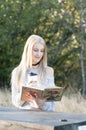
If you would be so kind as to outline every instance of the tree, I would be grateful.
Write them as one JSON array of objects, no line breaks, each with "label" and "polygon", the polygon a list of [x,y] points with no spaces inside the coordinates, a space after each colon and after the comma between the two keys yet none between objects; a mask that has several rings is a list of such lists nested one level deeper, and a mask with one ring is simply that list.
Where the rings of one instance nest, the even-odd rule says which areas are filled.
[{"label": "tree", "polygon": [[86,27],[85,23],[86,23],[85,15],[86,11],[84,10],[86,10],[86,6],[84,6],[85,3],[84,2],[86,1],[80,0],[80,4],[81,14],[81,44],[82,42],[81,49],[81,64],[82,78],[82,95],[85,96],[86,90],[86,81],[85,68],[84,56],[85,46],[85,37],[84,36]]}]

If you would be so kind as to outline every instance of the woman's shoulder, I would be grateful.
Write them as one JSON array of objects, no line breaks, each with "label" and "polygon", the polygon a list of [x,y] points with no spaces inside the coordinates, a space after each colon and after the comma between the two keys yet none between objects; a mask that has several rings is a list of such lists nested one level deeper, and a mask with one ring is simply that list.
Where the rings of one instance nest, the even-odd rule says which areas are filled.
[{"label": "woman's shoulder", "polygon": [[15,67],[12,71],[12,75],[16,75],[18,72],[18,67]]},{"label": "woman's shoulder", "polygon": [[48,66],[46,68],[46,72],[48,76],[53,76],[54,74],[54,69],[52,67]]},{"label": "woman's shoulder", "polygon": [[12,73],[16,73],[18,69],[18,67],[15,67],[12,71]]}]

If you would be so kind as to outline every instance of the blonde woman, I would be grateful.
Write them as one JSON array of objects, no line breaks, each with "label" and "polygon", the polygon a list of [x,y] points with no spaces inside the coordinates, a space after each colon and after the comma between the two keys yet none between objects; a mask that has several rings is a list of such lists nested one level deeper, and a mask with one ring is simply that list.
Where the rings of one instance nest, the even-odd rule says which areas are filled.
[{"label": "blonde woman", "polygon": [[[43,100],[41,100],[36,97],[36,98],[34,97],[28,92],[24,95],[23,96],[24,99],[28,101],[26,102],[21,100],[22,86],[27,86],[27,82],[28,84],[30,80],[30,75],[31,73],[35,73],[38,77],[38,81],[39,82],[35,83],[35,87],[37,87],[39,83],[40,85],[40,87],[48,88],[49,87],[53,87],[55,86],[54,81],[54,72],[53,68],[49,67],[47,64],[47,49],[46,44],[43,38],[37,35],[31,35],[27,40],[24,49],[20,63],[12,72],[11,80],[12,96],[12,102],[15,107],[22,109],[29,109],[34,110],[36,109],[49,111],[53,111],[55,106],[54,103],[55,102],[46,102]],[[29,80],[28,78],[29,76]]]}]

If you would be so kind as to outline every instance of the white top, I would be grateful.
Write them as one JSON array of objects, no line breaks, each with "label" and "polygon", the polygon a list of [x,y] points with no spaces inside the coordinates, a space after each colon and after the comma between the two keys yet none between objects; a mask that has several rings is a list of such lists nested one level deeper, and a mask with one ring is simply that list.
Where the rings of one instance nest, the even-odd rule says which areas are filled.
[{"label": "white top", "polygon": [[[30,102],[26,102],[21,100],[22,87],[20,90],[18,87],[18,89],[14,86],[12,86],[12,104],[16,107],[20,108],[21,109],[31,109],[32,107],[36,108],[36,106],[34,106],[34,104]],[[54,81],[54,77],[50,77],[46,76],[45,80],[40,83],[42,88],[44,85],[45,87],[46,88],[55,87]],[[55,102],[51,101],[53,102],[44,102],[42,109],[43,110],[50,111],[54,111],[55,109]],[[22,86],[27,86],[28,76],[31,72],[38,74],[38,72],[36,70],[32,69],[31,70],[27,70],[26,74],[25,75],[24,80],[22,84]]]}]

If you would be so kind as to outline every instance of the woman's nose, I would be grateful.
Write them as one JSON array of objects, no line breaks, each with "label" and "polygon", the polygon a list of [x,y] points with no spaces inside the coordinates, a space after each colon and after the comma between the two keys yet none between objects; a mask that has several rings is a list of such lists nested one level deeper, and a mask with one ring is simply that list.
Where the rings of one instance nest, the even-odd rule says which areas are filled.
[{"label": "woman's nose", "polygon": [[41,52],[39,50],[37,54],[39,57],[41,54]]}]

